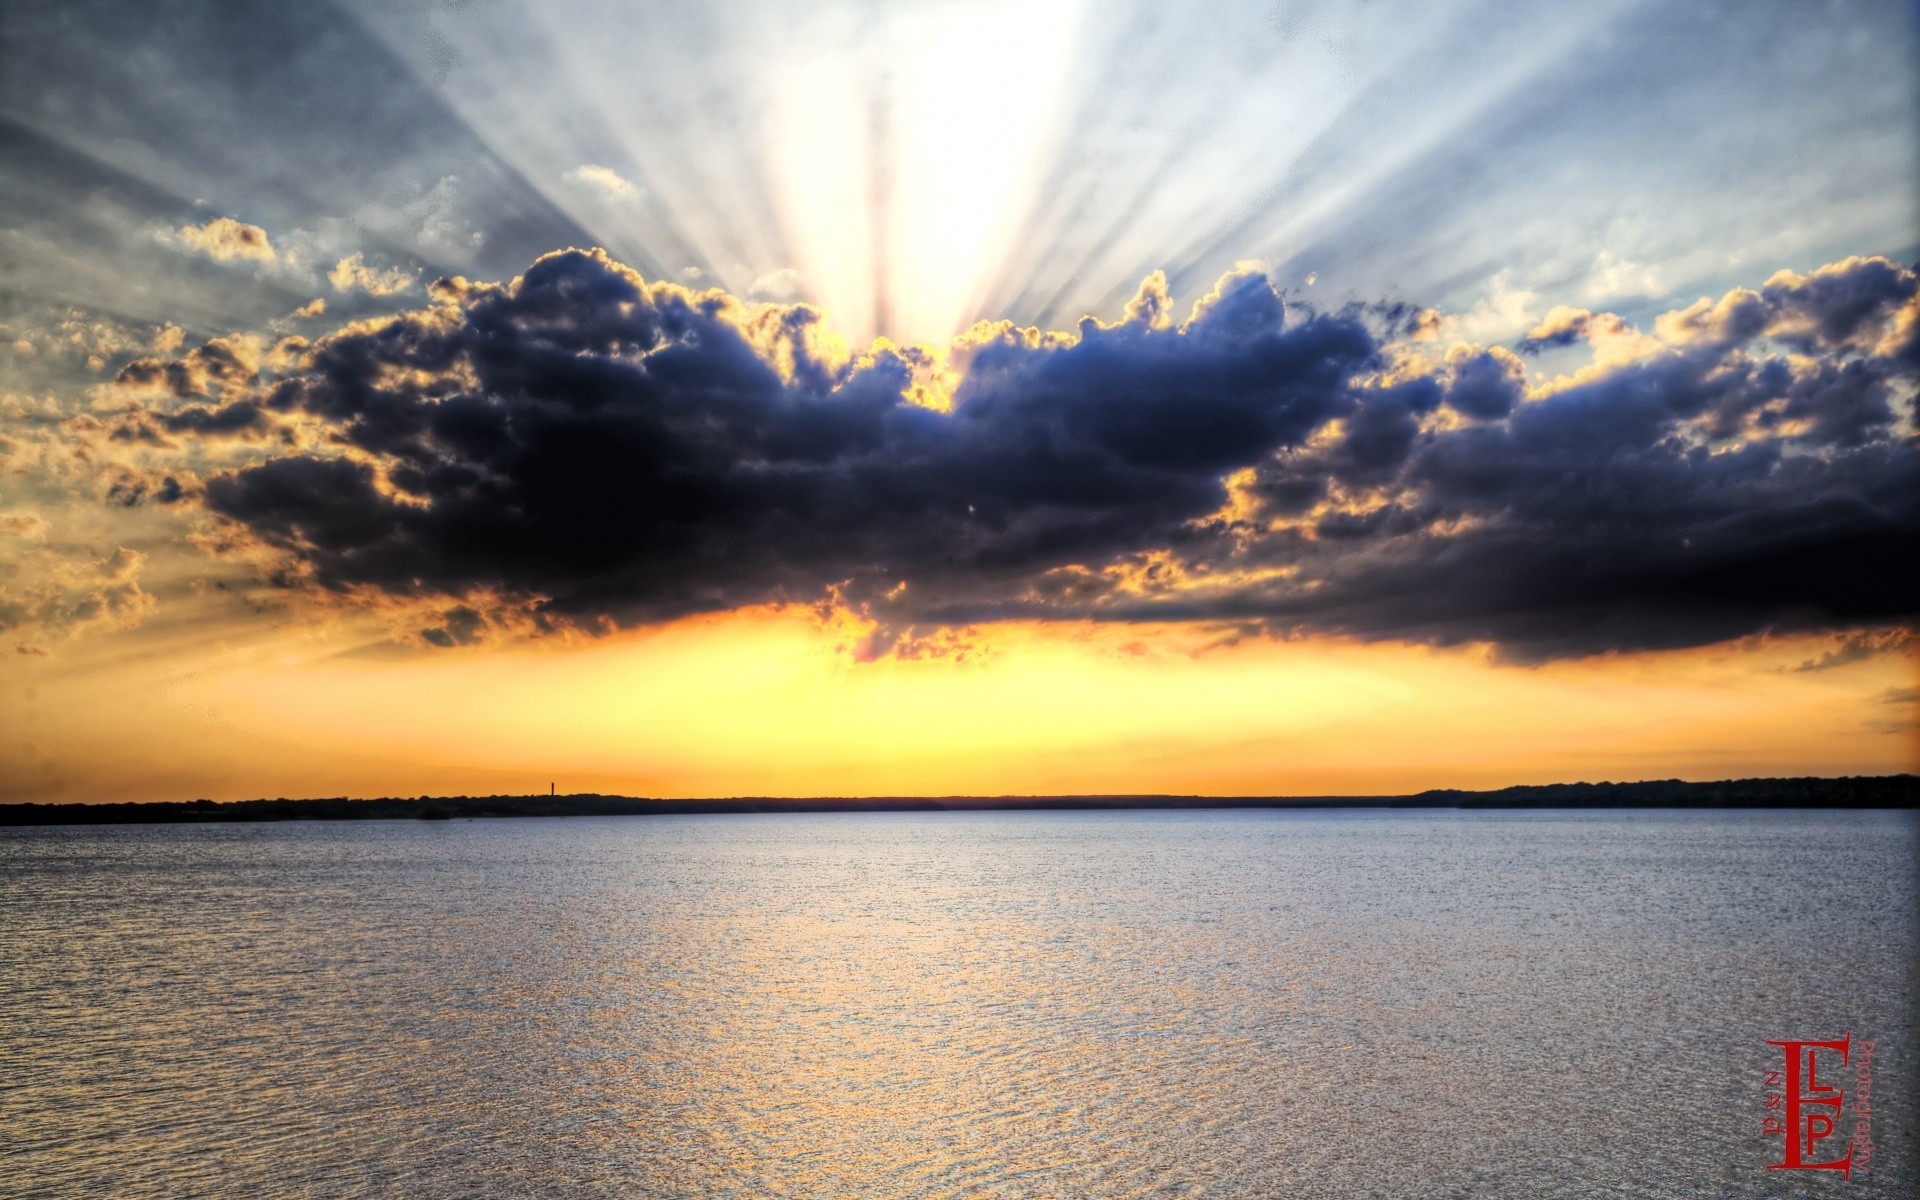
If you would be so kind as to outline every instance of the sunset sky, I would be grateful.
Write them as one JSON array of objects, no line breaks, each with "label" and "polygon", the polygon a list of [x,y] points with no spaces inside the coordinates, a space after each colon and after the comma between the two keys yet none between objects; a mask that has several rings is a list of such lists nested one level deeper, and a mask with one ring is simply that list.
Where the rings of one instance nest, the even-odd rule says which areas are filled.
[{"label": "sunset sky", "polygon": [[1072,793],[1335,794],[1597,779],[1882,773],[1920,769],[1915,623],[1920,517],[1920,67],[1910,2],[1193,2],[468,0],[464,3],[10,0],[0,30],[0,801],[598,791],[661,796]]}]

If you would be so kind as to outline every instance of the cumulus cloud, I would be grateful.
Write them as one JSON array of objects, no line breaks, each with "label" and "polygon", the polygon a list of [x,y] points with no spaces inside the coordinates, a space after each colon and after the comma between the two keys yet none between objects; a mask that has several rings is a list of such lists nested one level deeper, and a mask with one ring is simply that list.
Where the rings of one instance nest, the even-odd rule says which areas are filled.
[{"label": "cumulus cloud", "polygon": [[1915,295],[1913,270],[1882,258],[1852,258],[1820,268],[1804,276],[1788,269],[1773,274],[1759,291],[1736,289],[1716,301],[1704,297],[1686,309],[1662,315],[1655,323],[1656,331],[1667,340],[1729,346],[1764,337],[1806,355],[1846,350],[1865,352],[1912,370],[1920,364],[1920,298]]},{"label": "cumulus cloud", "polygon": [[173,237],[181,243],[221,262],[242,259],[271,264],[277,260],[277,254],[263,228],[220,216],[200,226],[185,226],[174,232]]},{"label": "cumulus cloud", "polygon": [[[375,268],[368,265],[361,253],[357,252],[338,261],[327,277],[336,291],[347,292],[358,290],[382,297],[398,294],[412,288],[416,281],[414,274],[401,268]],[[312,315],[303,311],[299,315]]]},{"label": "cumulus cloud", "polygon": [[878,622],[879,643],[997,619],[1192,620],[1445,644],[1483,641],[1520,660],[1700,644],[1771,630],[1900,625],[1913,615],[1916,509],[1912,355],[1898,332],[1916,285],[1909,268],[1868,259],[1774,282],[1769,318],[1644,336],[1608,314],[1560,313],[1528,341],[1603,339],[1620,352],[1573,376],[1529,390],[1519,358],[1502,348],[1464,345],[1424,358],[1361,309],[1322,314],[1287,302],[1258,269],[1236,270],[1178,321],[1163,280],[1150,280],[1119,322],[1059,334],[982,324],[942,351],[891,348],[835,359],[807,305],[758,305],[644,279],[597,251],[563,251],[506,285],[441,281],[428,308],[341,330],[225,401],[324,431],[298,448],[208,476],[196,501],[294,561],[317,588],[462,603],[428,640],[453,645],[477,635],[488,603],[522,605],[547,622],[591,631],[767,602],[840,604]]}]

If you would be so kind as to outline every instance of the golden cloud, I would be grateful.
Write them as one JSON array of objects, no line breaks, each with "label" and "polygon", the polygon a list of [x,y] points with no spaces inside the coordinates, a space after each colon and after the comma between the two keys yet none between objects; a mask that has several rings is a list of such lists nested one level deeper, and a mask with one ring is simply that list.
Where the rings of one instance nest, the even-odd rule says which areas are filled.
[{"label": "golden cloud", "polygon": [[[360,252],[341,259],[326,277],[337,292],[360,290],[376,296],[385,297],[409,290],[415,283],[415,275],[401,268],[380,269],[369,266]],[[298,315],[318,315],[306,313],[304,308]]]},{"label": "golden cloud", "polygon": [[276,262],[278,256],[263,228],[221,216],[199,226],[185,226],[173,233],[176,240],[221,262],[244,259],[267,263]]}]

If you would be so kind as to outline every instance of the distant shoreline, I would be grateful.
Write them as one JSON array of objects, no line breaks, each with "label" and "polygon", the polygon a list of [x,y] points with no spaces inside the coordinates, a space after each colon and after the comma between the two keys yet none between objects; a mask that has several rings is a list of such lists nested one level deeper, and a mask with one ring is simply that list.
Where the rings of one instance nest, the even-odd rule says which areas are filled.
[{"label": "distant shoreline", "polygon": [[561,795],[274,799],[214,802],[0,804],[0,826],[242,822],[301,820],[436,819],[586,816],[872,812],[1415,808],[1490,809],[1545,808],[1614,809],[1652,808],[1855,809],[1906,809],[1920,806],[1920,775],[1772,778],[1698,782],[1676,780],[1532,785],[1485,791],[1438,789],[1396,796],[1234,797],[1154,795],[863,797],[660,799],[596,794]]}]

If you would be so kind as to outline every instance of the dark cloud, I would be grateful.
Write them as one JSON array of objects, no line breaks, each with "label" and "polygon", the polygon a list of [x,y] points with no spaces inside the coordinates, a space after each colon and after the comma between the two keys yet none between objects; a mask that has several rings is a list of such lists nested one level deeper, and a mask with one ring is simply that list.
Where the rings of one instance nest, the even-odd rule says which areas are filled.
[{"label": "dark cloud", "polygon": [[[1916,599],[1916,456],[1912,437],[1892,434],[1890,411],[1856,422],[1846,438],[1829,438],[1819,420],[1803,435],[1713,442],[1707,430],[1739,425],[1782,398],[1765,368],[1718,351],[1696,348],[1625,366],[1515,410],[1507,420],[1425,436],[1366,517],[1322,517],[1317,536],[1353,542],[1360,522],[1368,536],[1349,550],[1279,543],[1253,550],[1303,570],[1318,587],[1264,591],[1253,604],[1268,617],[1365,636],[1494,642],[1522,658],[1707,643],[1767,629],[1905,619]],[[1311,479],[1337,469],[1344,442],[1311,454],[1286,456],[1262,474]]]},{"label": "dark cloud", "polygon": [[1661,317],[1656,326],[1667,338],[1729,346],[1764,337],[1803,354],[1827,354],[1850,350],[1865,351],[1886,364],[1911,369],[1920,364],[1915,352],[1920,340],[1920,309],[1915,309],[1914,270],[1884,258],[1853,258],[1823,267],[1804,275],[1791,271],[1778,271],[1760,290],[1736,289],[1715,302],[1703,299],[1685,309]]},{"label": "dark cloud", "polygon": [[1496,348],[1448,356],[1447,404],[1464,416],[1481,420],[1495,420],[1505,417],[1521,400],[1525,388],[1524,366],[1512,353]]},{"label": "dark cloud", "polygon": [[420,632],[420,637],[429,644],[444,648],[475,644],[483,639],[487,626],[485,618],[478,610],[462,604],[444,613],[441,625],[424,628]]},{"label": "dark cloud", "polygon": [[1544,321],[1515,345],[1522,354],[1537,354],[1547,350],[1567,347],[1584,340],[1621,334],[1627,329],[1624,322],[1617,314],[1592,312],[1563,306],[1552,311]]},{"label": "dark cloud", "polygon": [[210,396],[215,390],[251,382],[257,376],[257,364],[251,361],[246,347],[231,339],[215,339],[179,358],[143,357],[129,362],[115,374],[114,384],[126,388],[163,391],[179,399]]},{"label": "dark cloud", "polygon": [[1013,333],[971,347],[971,366],[951,414],[907,403],[915,363],[891,352],[853,369],[829,370],[808,348],[809,311],[790,309],[767,331],[792,368],[785,380],[730,308],[655,286],[595,255],[573,252],[544,258],[512,289],[477,289],[450,305],[319,344],[310,370],[278,385],[271,405],[325,419],[340,439],[388,466],[325,456],[283,458],[207,481],[207,504],[306,560],[323,586],[366,585],[400,593],[541,595],[560,617],[633,623],[775,599],[813,600],[834,584],[862,594],[945,582],[1012,596],[1039,571],[1163,543],[1226,499],[1220,477],[1301,438],[1347,406],[1346,378],[1376,353],[1371,336],[1351,320],[1286,320],[1283,305],[1261,278],[1236,279],[1180,334],[1133,323],[1042,352]]},{"label": "dark cloud", "polygon": [[249,401],[239,401],[217,409],[203,406],[188,406],[164,417],[161,422],[169,432],[213,436],[259,430],[265,427],[265,418],[259,406]]},{"label": "dark cloud", "polygon": [[[542,619],[593,629],[772,601],[848,603],[882,622],[882,644],[919,630],[1004,618],[1196,619],[1429,642],[1487,641],[1522,659],[1704,643],[1770,629],[1900,623],[1914,610],[1916,446],[1893,403],[1914,378],[1894,335],[1915,291],[1913,271],[1860,259],[1781,286],[1766,321],[1697,319],[1657,350],[1526,401],[1520,363],[1505,351],[1458,348],[1439,363],[1388,363],[1368,316],[1291,310],[1263,275],[1236,272],[1173,327],[1156,292],[1114,328],[1084,322],[1077,337],[1040,336],[1000,326],[962,339],[950,412],[911,402],[939,369],[918,352],[886,351],[844,365],[818,354],[808,308],[756,308],[646,282],[596,252],[548,255],[510,287],[442,282],[431,308],[317,341],[300,370],[258,386],[274,419],[317,423],[332,445],[208,477],[203,503],[299,560],[316,585],[443,600],[533,602]],[[472,610],[422,636],[448,645],[476,637],[486,621]],[[191,437],[243,419],[231,403],[167,428]],[[1570,313],[1560,325],[1589,337],[1622,333],[1618,318]],[[1814,359],[1768,358],[1760,338],[1785,336]]]}]

